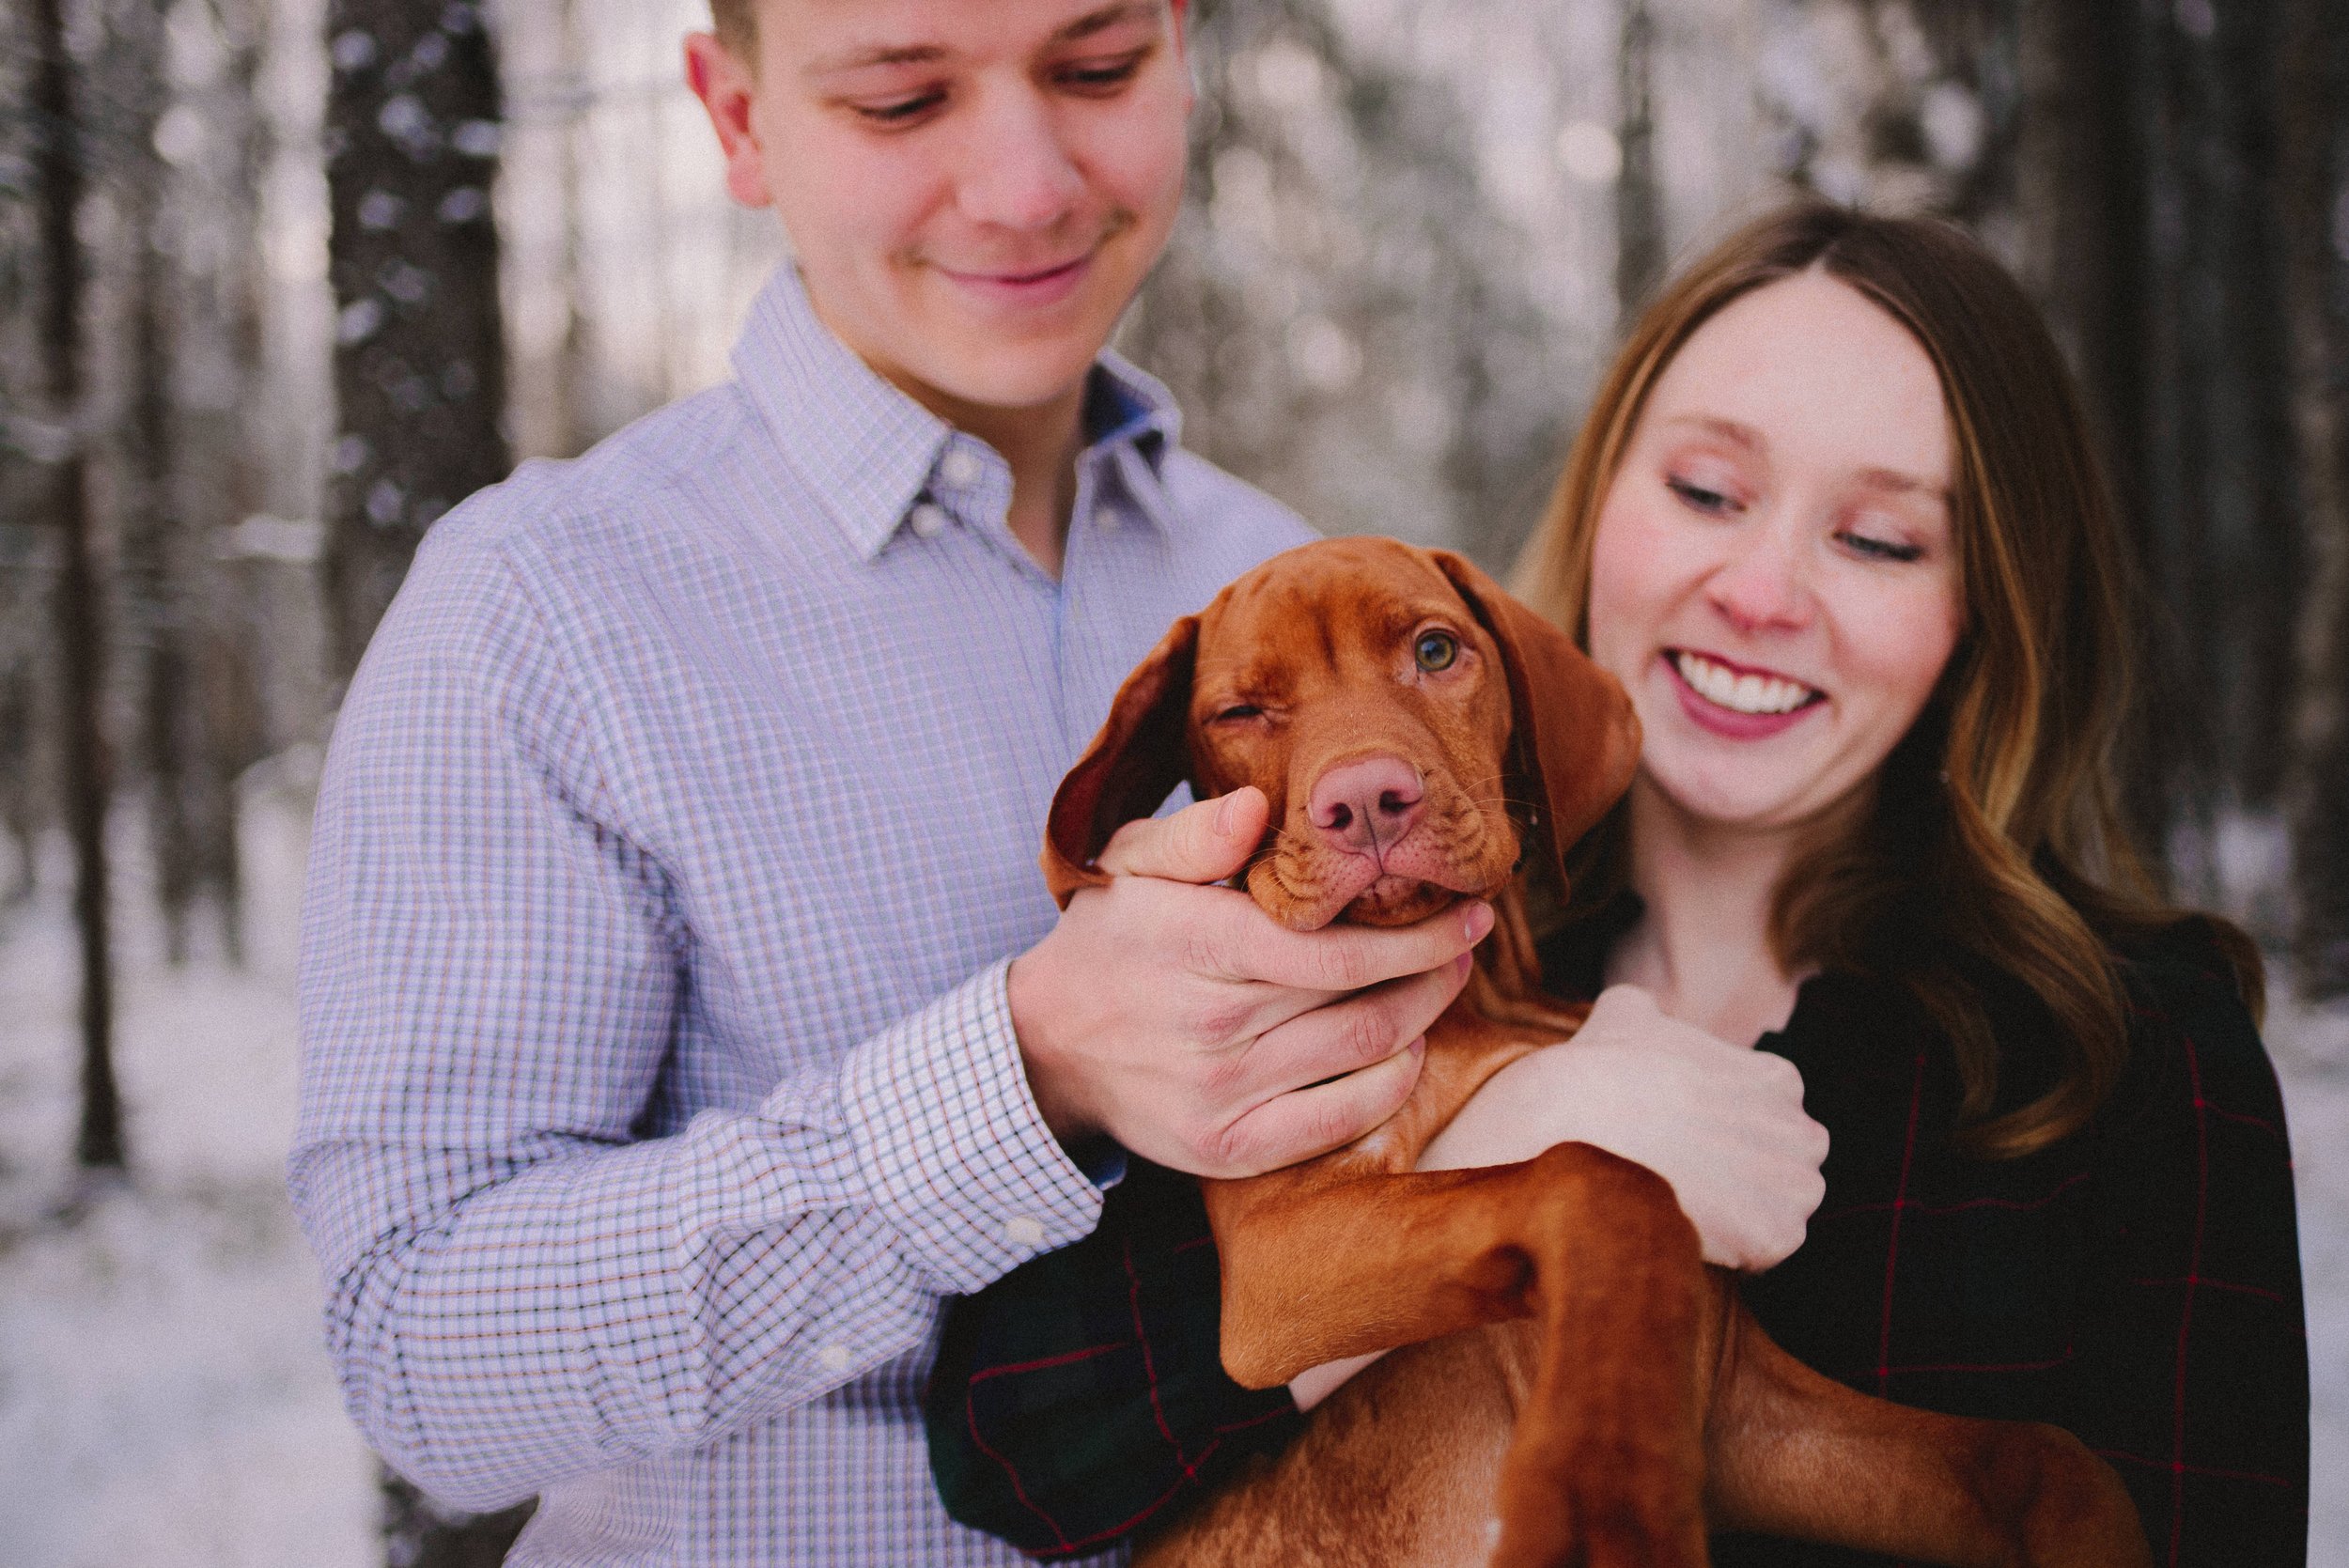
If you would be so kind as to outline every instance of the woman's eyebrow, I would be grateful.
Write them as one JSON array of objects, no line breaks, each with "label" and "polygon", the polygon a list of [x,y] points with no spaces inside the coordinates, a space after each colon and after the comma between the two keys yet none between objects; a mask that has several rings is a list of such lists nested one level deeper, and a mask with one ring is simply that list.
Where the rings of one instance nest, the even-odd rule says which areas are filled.
[{"label": "woman's eyebrow", "polygon": [[1879,467],[1868,467],[1859,471],[1858,478],[1867,488],[1898,494],[1916,494],[1945,502],[1948,498],[1948,488],[1906,472]]},{"label": "woman's eyebrow", "polygon": [[1717,416],[1695,414],[1674,414],[1667,417],[1663,422],[1669,426],[1690,426],[1752,451],[1761,452],[1767,446],[1760,432],[1750,426]]}]

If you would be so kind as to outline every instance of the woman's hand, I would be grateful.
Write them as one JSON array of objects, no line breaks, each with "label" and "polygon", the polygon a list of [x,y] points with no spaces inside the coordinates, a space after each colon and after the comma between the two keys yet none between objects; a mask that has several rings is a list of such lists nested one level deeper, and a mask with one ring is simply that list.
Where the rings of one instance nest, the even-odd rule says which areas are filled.
[{"label": "woman's hand", "polygon": [[1800,1073],[1782,1057],[1732,1045],[1665,1015],[1644,988],[1616,985],[1599,996],[1583,1029],[1570,1040],[1515,1062],[1490,1079],[1423,1153],[1420,1169],[1452,1169],[1515,1163],[1563,1141],[1584,1141],[1641,1164],[1666,1178],[1700,1235],[1706,1262],[1742,1270],[1766,1270],[1797,1249],[1825,1189],[1819,1169],[1828,1152],[1828,1132],[1803,1111]]}]

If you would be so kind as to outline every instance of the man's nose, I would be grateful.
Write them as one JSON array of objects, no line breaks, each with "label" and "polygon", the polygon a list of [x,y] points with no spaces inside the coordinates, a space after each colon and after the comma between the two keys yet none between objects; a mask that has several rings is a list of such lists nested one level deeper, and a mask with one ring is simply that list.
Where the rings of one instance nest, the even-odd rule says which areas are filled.
[{"label": "man's nose", "polygon": [[1317,779],[1309,798],[1309,817],[1315,829],[1331,846],[1348,852],[1379,855],[1405,836],[1419,820],[1423,808],[1423,783],[1416,768],[1396,755],[1383,753],[1333,767]]},{"label": "man's nose", "polygon": [[957,188],[957,202],[966,216],[979,223],[1021,231],[1044,229],[1061,220],[1079,201],[1087,186],[1083,175],[1070,157],[1050,106],[1034,87],[1024,85],[993,93],[988,110],[971,140],[968,163]]},{"label": "man's nose", "polygon": [[1812,604],[1810,564],[1802,544],[1789,530],[1765,522],[1744,531],[1744,537],[1733,543],[1731,556],[1714,572],[1706,586],[1709,599],[1719,613],[1741,631],[1799,627],[1808,621]]}]

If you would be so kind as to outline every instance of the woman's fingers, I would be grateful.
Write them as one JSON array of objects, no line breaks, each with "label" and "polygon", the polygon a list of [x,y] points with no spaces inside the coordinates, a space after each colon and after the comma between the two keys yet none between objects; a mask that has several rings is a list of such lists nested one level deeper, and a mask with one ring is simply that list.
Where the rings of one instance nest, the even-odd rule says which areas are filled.
[{"label": "woman's fingers", "polygon": [[1664,1175],[1697,1229],[1708,1262],[1749,1271],[1772,1266],[1799,1247],[1825,1188],[1819,1169],[1827,1152],[1827,1132],[1803,1110],[1800,1073],[1782,1058],[1729,1044],[1662,1014],[1649,995],[1626,986],[1604,992],[1575,1039],[1527,1058],[1496,1074],[1429,1146],[1420,1164],[1426,1169],[1505,1163],[1524,1159],[1561,1141],[1589,1141]]}]

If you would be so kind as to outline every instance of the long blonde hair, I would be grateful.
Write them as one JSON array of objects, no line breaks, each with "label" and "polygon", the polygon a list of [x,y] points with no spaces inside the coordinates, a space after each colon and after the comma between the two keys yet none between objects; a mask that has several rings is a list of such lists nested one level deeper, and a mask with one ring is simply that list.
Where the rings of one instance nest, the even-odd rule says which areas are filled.
[{"label": "long blonde hair", "polygon": [[[1962,1141],[1993,1157],[2027,1155],[2079,1128],[2113,1086],[2126,1055],[2126,1012],[2116,951],[2189,917],[2159,904],[2119,811],[2110,758],[2129,697],[2131,595],[2123,541],[2073,381],[2037,311],[2009,273],[1958,228],[1934,220],[1880,218],[1805,202],[1750,223],[1674,280],[1640,318],[1603,381],[1516,580],[1519,595],[1585,642],[1593,544],[1602,505],[1649,394],[1681,346],[1731,302],[1772,282],[1815,269],[1848,285],[1903,323],[1937,368],[1957,452],[1951,510],[1967,628],[1925,711],[1882,767],[1871,815],[1848,835],[1799,858],[1777,892],[1770,936],[1781,966],[1874,972],[1909,988],[1952,1039],[1964,1088]],[[2056,1020],[2065,1057],[2052,1089],[1994,1117],[2000,1059],[1982,992],[1986,973],[2019,982]],[[1571,921],[1622,887],[1622,812],[1579,847]],[[2257,949],[2231,925],[2208,924],[2255,1011],[2260,998]]]}]

